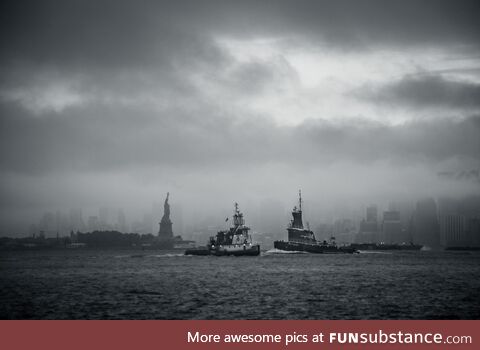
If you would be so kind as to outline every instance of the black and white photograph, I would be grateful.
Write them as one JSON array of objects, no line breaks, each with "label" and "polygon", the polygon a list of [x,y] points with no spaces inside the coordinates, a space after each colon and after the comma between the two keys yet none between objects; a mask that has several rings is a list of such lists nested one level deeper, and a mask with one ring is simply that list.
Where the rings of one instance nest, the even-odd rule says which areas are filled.
[{"label": "black and white photograph", "polygon": [[476,0],[175,0],[2,0],[0,7],[0,320],[480,320],[480,2]]}]

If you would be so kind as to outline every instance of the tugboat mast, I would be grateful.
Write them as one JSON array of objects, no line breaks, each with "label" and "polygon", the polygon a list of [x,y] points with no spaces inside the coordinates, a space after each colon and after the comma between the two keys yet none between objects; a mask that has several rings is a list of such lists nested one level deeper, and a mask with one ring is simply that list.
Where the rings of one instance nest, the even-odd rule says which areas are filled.
[{"label": "tugboat mast", "polygon": [[302,209],[302,203],[301,192],[301,188],[299,191],[299,210],[301,213]]},{"label": "tugboat mast", "polygon": [[235,203],[234,208],[235,206],[234,217],[233,215],[234,220],[233,225],[238,228],[238,226],[244,225],[244,223],[243,214],[239,211],[238,204],[239,203]]},{"label": "tugboat mast", "polygon": [[239,214],[238,204],[236,201],[234,205],[235,209],[235,214],[239,215],[237,214]]}]

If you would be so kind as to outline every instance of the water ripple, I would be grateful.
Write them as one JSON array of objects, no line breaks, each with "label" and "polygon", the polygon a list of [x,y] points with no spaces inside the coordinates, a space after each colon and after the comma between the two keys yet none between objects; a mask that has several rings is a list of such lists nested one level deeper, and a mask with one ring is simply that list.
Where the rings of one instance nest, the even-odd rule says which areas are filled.
[{"label": "water ripple", "polygon": [[257,257],[192,257],[174,252],[102,251],[0,252],[0,318],[5,319],[480,319],[480,253],[430,252],[391,252],[383,254],[329,255],[265,253]]}]

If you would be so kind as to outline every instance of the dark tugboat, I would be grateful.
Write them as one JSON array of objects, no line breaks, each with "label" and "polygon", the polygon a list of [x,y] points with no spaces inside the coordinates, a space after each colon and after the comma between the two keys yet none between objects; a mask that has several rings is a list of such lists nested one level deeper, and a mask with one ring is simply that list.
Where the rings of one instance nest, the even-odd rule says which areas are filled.
[{"label": "dark tugboat", "polygon": [[297,251],[313,253],[335,254],[340,253],[354,253],[358,251],[350,247],[338,247],[335,242],[335,238],[332,236],[330,242],[325,241],[317,241],[313,232],[313,231],[304,228],[302,217],[302,204],[301,191],[299,191],[299,206],[294,208],[292,212],[293,219],[287,229],[288,233],[288,241],[274,241],[274,248],[286,251]]},{"label": "dark tugboat", "polygon": [[185,251],[185,255],[212,255],[221,256],[225,255],[244,256],[256,256],[260,254],[260,245],[252,243],[252,236],[247,232],[251,229],[245,225],[243,214],[239,211],[237,202],[235,204],[235,209],[233,217],[233,226],[227,231],[219,231],[215,237],[210,237],[210,239],[206,246],[188,249]]}]

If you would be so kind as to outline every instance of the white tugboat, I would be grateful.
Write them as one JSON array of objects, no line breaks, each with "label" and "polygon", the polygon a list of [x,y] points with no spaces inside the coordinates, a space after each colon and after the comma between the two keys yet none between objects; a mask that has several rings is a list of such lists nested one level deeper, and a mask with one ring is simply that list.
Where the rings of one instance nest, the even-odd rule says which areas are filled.
[{"label": "white tugboat", "polygon": [[211,237],[207,245],[207,246],[188,249],[185,252],[186,255],[213,255],[220,256],[224,255],[247,256],[256,256],[260,254],[260,248],[259,244],[254,244],[251,235],[247,232],[251,229],[245,225],[243,214],[239,211],[238,204],[235,202],[235,209],[233,217],[233,225],[228,231],[219,231],[215,237]]}]

